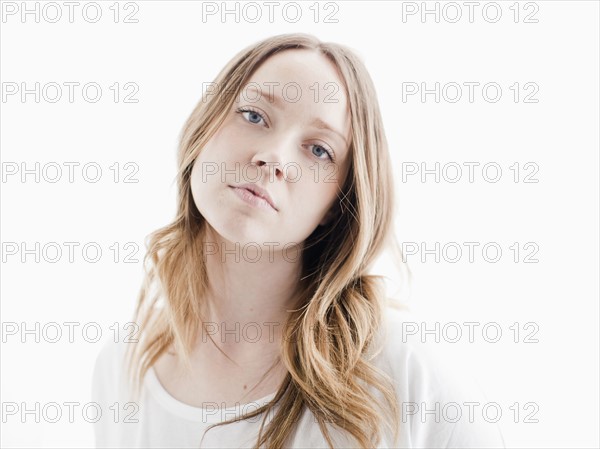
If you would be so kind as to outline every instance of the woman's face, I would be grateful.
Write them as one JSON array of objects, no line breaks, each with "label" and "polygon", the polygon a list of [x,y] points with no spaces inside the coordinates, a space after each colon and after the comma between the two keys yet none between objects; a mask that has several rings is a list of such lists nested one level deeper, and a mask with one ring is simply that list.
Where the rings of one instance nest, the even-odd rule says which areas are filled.
[{"label": "woman's face", "polygon": [[[262,246],[268,242],[273,251],[283,250],[287,243],[300,244],[320,225],[324,224],[333,217],[327,213],[337,201],[337,193],[345,181],[350,163],[350,118],[348,104],[343,83],[334,65],[325,57],[311,50],[286,50],[272,56],[259,67],[238,96],[222,126],[201,151],[194,164],[191,175],[191,190],[197,208],[212,227],[225,239],[243,245],[254,242]],[[257,206],[243,199],[243,195],[250,195],[251,201],[258,199],[245,190],[233,188],[248,182],[268,191],[276,208]]]}]

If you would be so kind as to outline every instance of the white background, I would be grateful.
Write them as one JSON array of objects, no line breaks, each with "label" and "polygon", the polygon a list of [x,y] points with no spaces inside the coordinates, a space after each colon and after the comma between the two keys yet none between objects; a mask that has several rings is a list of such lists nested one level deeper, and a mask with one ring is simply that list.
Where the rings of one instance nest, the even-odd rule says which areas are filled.
[{"label": "white background", "polygon": [[[458,2],[463,18],[450,24],[457,11],[441,3],[439,24],[433,15],[402,15],[412,6],[404,2],[337,2],[337,11],[321,3],[318,23],[308,1],[301,4],[302,17],[296,24],[285,20],[278,7],[270,24],[265,6],[257,24],[229,14],[224,22],[216,15],[203,18],[201,2],[138,1],[133,23],[122,23],[134,6],[119,5],[119,22],[114,24],[112,2],[99,2],[103,16],[93,24],[82,17],[83,1],[75,8],[74,22],[69,24],[67,7],[60,1],[62,20],[49,24],[57,12],[39,1],[40,17],[5,14],[5,1],[1,26],[1,79],[4,91],[10,85],[78,82],[73,103],[68,102],[66,87],[58,103],[13,95],[1,99],[2,184],[1,242],[25,242],[28,248],[56,241],[65,251],[57,263],[2,253],[1,299],[3,329],[1,390],[3,403],[89,402],[93,364],[101,345],[113,336],[110,324],[129,322],[141,283],[145,235],[173,220],[176,202],[176,145],[182,125],[201,96],[202,89],[237,51],[265,37],[296,30],[352,47],[363,59],[375,83],[391,151],[399,196],[398,237],[401,242],[425,242],[428,248],[456,241],[465,251],[456,263],[416,253],[407,259],[414,278],[407,302],[431,324],[479,322],[474,342],[438,343],[443,356],[456,360],[475,376],[489,399],[502,405],[504,414],[499,423],[508,447],[598,447],[598,191],[599,109],[598,98],[598,2],[498,2],[503,16],[493,24],[494,8],[481,12],[489,2],[480,2],[470,23],[466,4]],[[78,413],[74,424],[65,417],[56,424],[2,415],[2,447],[93,447],[93,428]],[[78,322],[73,344],[66,334],[56,344],[4,332],[10,322],[27,325]],[[463,177],[456,183],[414,175],[401,182],[405,162],[463,166]],[[63,178],[55,183],[5,173],[9,162],[28,165],[56,163],[63,167]],[[429,87],[462,84],[464,97],[452,104],[453,89],[437,103],[432,95],[402,98],[403,82]],[[136,83],[138,103],[114,102],[110,85]],[[539,168],[532,183],[514,181],[510,166],[529,163]],[[138,165],[137,183],[113,182],[115,161],[127,175],[126,162]],[[99,263],[86,263],[79,250],[86,242],[97,242],[104,251]],[[83,181],[80,167],[89,162],[99,163],[104,172],[97,183]],[[83,100],[80,85],[95,81],[104,89],[98,103]],[[96,321],[104,332],[98,343],[87,343],[81,334],[82,325]],[[504,331],[500,341],[491,344],[481,337],[481,325],[492,322]],[[497,183],[485,181],[480,168],[487,163],[496,163],[504,170]],[[481,247],[495,241],[504,251],[496,264],[484,260]],[[483,99],[481,85],[499,83],[502,97],[495,103]],[[137,263],[123,263],[126,242],[138,243]],[[537,244],[536,263],[523,263],[526,242]],[[537,404],[536,423],[523,423],[528,401]],[[523,343],[529,321],[537,325],[536,343]],[[536,84],[535,103],[524,103],[525,83]],[[79,162],[74,183],[69,183],[65,162]],[[464,242],[479,242],[473,263],[469,262]],[[80,242],[70,264],[64,242]],[[464,162],[480,163],[470,184]],[[469,103],[465,82],[476,82],[474,101]],[[377,266],[380,273],[393,273],[385,256]],[[516,402],[522,413],[516,423],[509,407]],[[116,241],[120,249],[118,264],[109,248]],[[325,15],[333,10],[338,23],[324,23]],[[521,330],[517,344],[510,327],[516,322]],[[514,262],[513,242],[520,243],[519,262]],[[520,83],[520,100],[515,103],[513,85]],[[521,11],[516,24],[514,10]]]}]

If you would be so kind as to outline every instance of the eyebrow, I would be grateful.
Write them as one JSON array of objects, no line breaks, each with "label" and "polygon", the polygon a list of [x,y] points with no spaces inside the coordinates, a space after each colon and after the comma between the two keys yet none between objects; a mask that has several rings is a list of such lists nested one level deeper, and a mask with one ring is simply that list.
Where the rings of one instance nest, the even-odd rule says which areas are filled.
[{"label": "eyebrow", "polygon": [[[248,84],[244,89],[251,90],[255,92],[260,94],[259,100],[261,100],[263,95],[267,98],[270,104],[272,104],[280,109],[284,106],[282,104],[284,100],[281,97],[272,95],[268,92],[263,92],[255,87]],[[338,135],[347,147],[348,142],[343,134],[321,119],[320,118],[316,118],[309,124],[319,129],[325,129],[330,131]]]}]

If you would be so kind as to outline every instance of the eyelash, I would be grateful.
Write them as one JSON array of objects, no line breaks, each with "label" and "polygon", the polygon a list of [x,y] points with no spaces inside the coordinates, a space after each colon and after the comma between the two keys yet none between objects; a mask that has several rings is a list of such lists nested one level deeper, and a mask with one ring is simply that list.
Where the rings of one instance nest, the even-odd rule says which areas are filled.
[{"label": "eyelash", "polygon": [[[258,111],[254,109],[245,107],[246,108],[240,108],[236,109],[236,112],[242,114],[245,112],[251,112],[257,114],[266,124],[266,121],[262,114]],[[331,161],[335,163],[335,156],[334,151],[329,148],[325,146],[313,144],[313,146],[319,147],[323,149],[328,155]],[[245,120],[252,124],[257,124],[247,121],[249,120]]]}]

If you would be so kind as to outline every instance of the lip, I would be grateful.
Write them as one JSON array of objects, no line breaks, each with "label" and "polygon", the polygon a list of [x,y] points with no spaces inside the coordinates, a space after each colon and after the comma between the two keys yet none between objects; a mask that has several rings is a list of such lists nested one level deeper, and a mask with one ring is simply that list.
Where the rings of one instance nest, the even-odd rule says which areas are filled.
[{"label": "lip", "polygon": [[[235,190],[239,190],[237,192],[241,198],[254,205],[259,206],[263,205],[270,206],[273,210],[278,211],[278,209],[268,191],[255,184],[251,183],[246,183],[239,185],[231,185],[229,186]],[[250,197],[244,194],[243,191],[247,191],[254,196]]]}]

